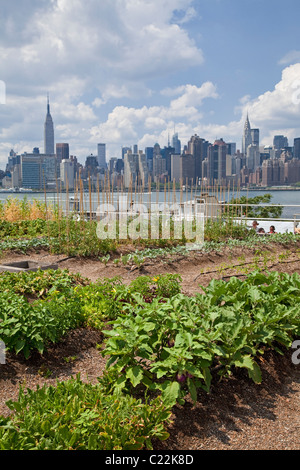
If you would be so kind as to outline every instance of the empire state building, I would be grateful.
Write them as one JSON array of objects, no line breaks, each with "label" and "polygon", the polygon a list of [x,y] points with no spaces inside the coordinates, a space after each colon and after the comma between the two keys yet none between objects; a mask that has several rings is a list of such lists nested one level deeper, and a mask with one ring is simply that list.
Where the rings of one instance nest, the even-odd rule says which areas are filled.
[{"label": "empire state building", "polygon": [[47,113],[45,122],[44,127],[44,153],[48,155],[50,154],[54,154],[55,153],[54,148],[54,130],[53,121],[50,112],[49,96],[48,95],[47,102]]}]

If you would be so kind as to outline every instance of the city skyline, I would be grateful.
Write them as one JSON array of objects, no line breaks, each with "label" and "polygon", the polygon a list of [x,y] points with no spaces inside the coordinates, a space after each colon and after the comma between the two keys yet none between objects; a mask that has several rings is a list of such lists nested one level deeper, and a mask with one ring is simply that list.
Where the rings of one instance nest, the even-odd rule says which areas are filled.
[{"label": "city skyline", "polygon": [[6,84],[6,104],[0,104],[0,168],[5,166],[9,152],[12,148],[18,153],[31,152],[34,147],[43,148],[44,98],[50,93],[52,113],[54,120],[56,142],[69,142],[71,154],[77,156],[82,163],[91,152],[96,153],[98,142],[105,142],[107,158],[118,157],[122,146],[132,146],[136,144],[143,149],[157,142],[162,146],[167,145],[168,137],[176,132],[184,145],[194,133],[210,141],[222,138],[227,142],[237,142],[237,148],[242,149],[242,135],[247,112],[254,128],[260,129],[261,145],[271,145],[275,135],[285,135],[291,142],[300,135],[300,72],[299,31],[296,16],[291,14],[297,7],[296,1],[287,0],[282,8],[282,1],[266,1],[239,2],[235,0],[177,0],[161,2],[120,0],[99,2],[92,0],[87,5],[81,0],[72,5],[64,0],[47,1],[27,0],[17,7],[7,3],[3,6],[0,37],[1,41],[0,54],[2,66],[0,79]]},{"label": "city skyline", "polygon": [[225,142],[222,137],[211,142],[195,134],[183,146],[175,129],[171,139],[169,133],[167,146],[161,147],[157,142],[151,147],[146,147],[143,152],[137,143],[130,147],[122,147],[121,154],[106,160],[106,143],[97,143],[97,155],[87,155],[83,165],[76,156],[70,154],[69,143],[55,143],[55,135],[48,94],[46,118],[44,124],[44,154],[35,146],[31,153],[24,152],[18,155],[12,148],[9,154],[5,170],[0,175],[3,190],[34,189],[52,189],[59,184],[62,189],[74,189],[78,177],[87,184],[99,185],[108,180],[112,186],[122,185],[126,188],[140,183],[148,187],[150,182],[162,182],[171,181],[175,184],[207,185],[253,187],[293,185],[300,185],[300,138],[296,138],[290,147],[288,137],[282,135],[273,135],[273,145],[260,146],[260,129],[252,127],[247,112],[242,138],[242,152],[238,149],[235,142]]}]

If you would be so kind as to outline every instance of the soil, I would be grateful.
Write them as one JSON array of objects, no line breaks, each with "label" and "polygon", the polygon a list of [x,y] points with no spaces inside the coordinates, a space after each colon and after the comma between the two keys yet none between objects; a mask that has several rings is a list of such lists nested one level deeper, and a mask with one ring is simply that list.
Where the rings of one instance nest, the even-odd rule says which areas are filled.
[{"label": "soil", "polygon": [[[178,405],[174,408],[173,423],[169,428],[170,438],[164,442],[154,442],[154,448],[158,450],[300,450],[300,365],[293,364],[291,358],[294,351],[290,350],[281,355],[275,352],[268,352],[260,362],[263,379],[260,385],[254,384],[244,371],[235,371],[232,376],[221,381],[217,377],[213,384],[210,394],[200,391],[197,406],[188,400],[184,407]],[[58,263],[59,267],[82,275],[92,281],[119,276],[127,284],[137,277],[143,275],[156,276],[165,273],[179,273],[182,279],[182,291],[189,296],[198,292],[213,279],[228,279],[234,275],[242,278],[257,265],[266,270],[300,274],[300,241],[297,245],[287,246],[275,244],[264,247],[259,257],[256,249],[234,248],[225,248],[222,254],[214,252],[208,254],[193,252],[187,257],[179,256],[163,260],[159,259],[146,261],[142,267],[117,265],[110,261],[105,265],[98,260],[72,258],[50,255],[46,252],[32,252],[25,255],[13,253],[1,259],[1,264],[18,261],[37,260],[45,264]],[[26,361],[20,357],[9,354],[4,365],[0,365],[0,415],[8,415],[10,411],[5,404],[7,400],[17,400],[20,384],[32,389],[45,384],[52,385],[80,374],[82,380],[97,383],[97,379],[104,371],[106,360],[99,352],[103,339],[101,332],[87,329],[79,329],[69,333],[59,344],[50,347],[42,356],[37,353],[33,355]]]}]

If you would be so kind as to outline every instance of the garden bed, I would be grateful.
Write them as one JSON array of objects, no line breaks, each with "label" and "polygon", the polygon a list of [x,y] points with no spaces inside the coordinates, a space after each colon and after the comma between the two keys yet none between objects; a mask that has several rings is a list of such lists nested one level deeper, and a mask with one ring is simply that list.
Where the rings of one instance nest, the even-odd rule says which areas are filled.
[{"label": "garden bed", "polygon": [[[299,411],[300,373],[299,366],[292,365],[290,349],[282,356],[272,350],[259,360],[263,380],[261,384],[255,384],[249,378],[246,371],[242,369],[235,371],[232,376],[213,383],[210,394],[200,390],[196,405],[189,397],[184,406],[177,404],[173,409],[173,424],[169,427],[170,437],[165,442],[154,441],[154,449],[161,450],[179,449],[183,450],[244,449],[299,450]],[[74,258],[68,259],[64,256],[51,255],[47,252],[32,252],[26,255],[8,254],[2,262],[16,262],[21,259],[34,259],[49,263],[58,262],[60,267],[88,278],[92,281],[120,275],[124,283],[128,284],[142,275],[156,276],[167,273],[180,273],[182,278],[182,291],[190,296],[199,290],[199,284],[206,287],[212,279],[229,279],[234,275],[241,279],[245,278],[255,266],[273,271],[291,273],[299,273],[299,243],[289,246],[277,244],[266,247],[258,253],[254,248],[224,248],[222,255],[216,251],[208,253],[193,253],[180,259],[159,259],[146,261],[142,266],[125,266],[115,265],[112,260],[105,264],[98,260]],[[35,353],[27,360],[13,354],[8,356],[6,365],[0,367],[0,415],[9,415],[9,409],[4,405],[8,399],[17,400],[20,384],[33,389],[44,384],[55,385],[57,380],[64,381],[80,373],[82,380],[96,384],[105,369],[106,359],[100,353],[103,337],[102,332],[91,328],[81,328],[68,332],[62,341],[49,347],[42,355]]]}]

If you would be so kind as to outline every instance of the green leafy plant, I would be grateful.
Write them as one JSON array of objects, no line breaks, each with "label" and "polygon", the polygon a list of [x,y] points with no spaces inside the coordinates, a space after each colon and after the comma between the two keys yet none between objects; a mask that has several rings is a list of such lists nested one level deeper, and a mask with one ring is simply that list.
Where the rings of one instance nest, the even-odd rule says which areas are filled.
[{"label": "green leafy plant", "polygon": [[300,331],[300,320],[298,310],[298,300],[300,292],[300,278],[297,274],[292,276],[270,273],[253,272],[245,282],[233,277],[227,282],[213,280],[207,288],[202,287],[205,294],[188,297],[180,293],[169,298],[154,297],[150,303],[145,301],[143,292],[131,294],[134,301],[125,303],[122,312],[115,321],[110,322],[112,329],[103,331],[106,337],[104,354],[109,356],[107,370],[115,375],[115,379],[111,384],[111,389],[131,393],[140,387],[152,390],[159,390],[166,406],[173,406],[176,401],[181,402],[187,392],[197,401],[197,389],[202,388],[208,392],[215,369],[221,377],[230,374],[236,368],[243,368],[247,370],[249,377],[259,384],[262,379],[256,357],[264,353],[264,348],[273,348],[280,352],[279,344],[287,348]]},{"label": "green leafy plant", "polygon": [[18,402],[8,401],[7,405],[13,413],[9,418],[0,418],[0,450],[125,450],[152,449],[152,442],[154,438],[164,440],[170,436],[164,428],[170,423],[171,413],[162,403],[159,397],[151,401],[147,400],[143,402],[129,396],[123,396],[107,395],[100,385],[94,385],[82,382],[79,376],[64,382],[58,382],[56,387],[46,386],[34,390],[20,388]]}]

